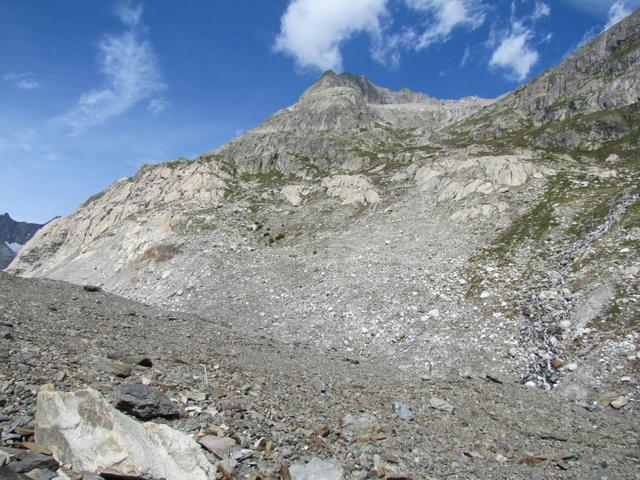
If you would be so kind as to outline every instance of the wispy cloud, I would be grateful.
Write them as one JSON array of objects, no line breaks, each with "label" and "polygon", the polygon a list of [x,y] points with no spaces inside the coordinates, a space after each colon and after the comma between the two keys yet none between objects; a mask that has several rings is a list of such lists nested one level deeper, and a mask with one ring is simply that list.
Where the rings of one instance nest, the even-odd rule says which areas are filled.
[{"label": "wispy cloud", "polygon": [[413,47],[417,50],[422,50],[437,42],[447,40],[455,28],[464,27],[472,30],[481,26],[485,21],[486,7],[480,0],[405,0],[410,8],[426,16],[421,29],[414,33],[416,42]]},{"label": "wispy cloud", "polygon": [[467,64],[471,56],[471,49],[467,46],[466,46],[462,57],[459,66],[459,68],[464,68]]},{"label": "wispy cloud", "polygon": [[533,21],[549,16],[551,13],[551,9],[549,5],[543,2],[536,2],[533,13],[532,13],[531,17]]},{"label": "wispy cloud", "polygon": [[165,97],[161,96],[156,98],[151,99],[148,106],[148,110],[155,115],[160,113],[165,110],[169,107],[170,103]]},{"label": "wispy cloud", "polygon": [[437,43],[445,42],[450,39],[456,29],[463,28],[474,30],[478,28],[485,22],[487,6],[479,0],[403,0],[404,5],[411,11],[411,15],[420,19],[412,25],[404,25],[399,33],[386,34],[379,42],[374,45],[373,56],[377,61],[395,67],[400,63],[401,54],[402,50],[422,51]]},{"label": "wispy cloud", "polygon": [[[98,60],[101,71],[105,79],[105,85],[101,88],[88,91],[81,95],[75,107],[57,119],[58,123],[70,129],[73,135],[89,127],[95,126],[124,113],[143,101],[156,98],[166,89],[152,45],[145,37],[140,25],[143,10],[141,5],[134,6],[129,1],[118,5],[115,12],[127,29],[122,33],[105,35],[100,42],[98,48]],[[159,111],[168,104],[158,99],[153,109]]]},{"label": "wispy cloud", "polygon": [[117,4],[115,8],[115,12],[123,24],[130,28],[136,28],[139,24],[142,17],[143,12],[143,8],[142,4],[133,5],[131,1],[127,0]]},{"label": "wispy cloud", "polygon": [[39,82],[35,80],[31,72],[26,72],[24,73],[8,73],[1,76],[2,81],[11,83],[15,88],[26,90],[31,90],[36,89],[40,86]]},{"label": "wispy cloud", "polygon": [[608,16],[608,20],[603,30],[605,31],[622,20],[633,12],[627,5],[625,1],[619,0],[613,4],[609,10]]}]

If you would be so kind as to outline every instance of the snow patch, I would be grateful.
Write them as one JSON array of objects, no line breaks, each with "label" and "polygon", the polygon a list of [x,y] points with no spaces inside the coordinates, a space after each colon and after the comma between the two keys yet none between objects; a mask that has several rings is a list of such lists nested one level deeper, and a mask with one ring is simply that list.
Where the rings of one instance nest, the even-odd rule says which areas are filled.
[{"label": "snow patch", "polygon": [[16,243],[15,242],[11,243],[5,242],[5,243],[13,252],[17,254],[21,249],[23,246],[22,244]]}]

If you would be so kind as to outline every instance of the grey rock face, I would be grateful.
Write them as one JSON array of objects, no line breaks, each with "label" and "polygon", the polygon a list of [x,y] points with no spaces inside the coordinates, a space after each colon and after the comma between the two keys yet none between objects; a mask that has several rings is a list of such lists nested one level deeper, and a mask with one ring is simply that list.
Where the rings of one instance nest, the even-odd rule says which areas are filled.
[{"label": "grey rock face", "polygon": [[150,386],[138,384],[126,384],[119,389],[116,394],[114,404],[117,409],[135,416],[141,419],[148,419],[160,417],[167,418],[175,418],[180,416],[180,411],[174,403],[164,394],[157,388]]}]

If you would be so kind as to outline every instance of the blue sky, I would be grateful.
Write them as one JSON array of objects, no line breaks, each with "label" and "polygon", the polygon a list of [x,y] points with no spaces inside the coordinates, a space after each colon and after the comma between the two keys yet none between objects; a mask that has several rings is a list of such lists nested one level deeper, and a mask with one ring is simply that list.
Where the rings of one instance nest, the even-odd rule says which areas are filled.
[{"label": "blue sky", "polygon": [[70,214],[81,202],[121,177],[133,174],[142,164],[195,156],[231,140],[242,131],[254,128],[276,110],[291,104],[327,67],[366,75],[375,83],[395,89],[406,87],[441,98],[457,98],[469,95],[497,97],[556,63],[585,40],[640,6],[640,0],[521,0],[490,2],[483,0],[213,0],[178,2],[170,0],[123,1],[93,0],[0,0],[0,213],[6,211],[19,220],[43,222],[57,215]]}]

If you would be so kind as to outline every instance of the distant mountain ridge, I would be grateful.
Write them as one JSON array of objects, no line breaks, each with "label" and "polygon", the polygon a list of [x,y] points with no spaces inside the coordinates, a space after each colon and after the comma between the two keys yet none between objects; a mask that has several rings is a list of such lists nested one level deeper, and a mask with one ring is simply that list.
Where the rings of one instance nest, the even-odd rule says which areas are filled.
[{"label": "distant mountain ridge", "polygon": [[0,216],[0,270],[6,268],[12,261],[20,247],[27,243],[39,229],[45,225],[40,224],[15,221],[7,212]]}]

